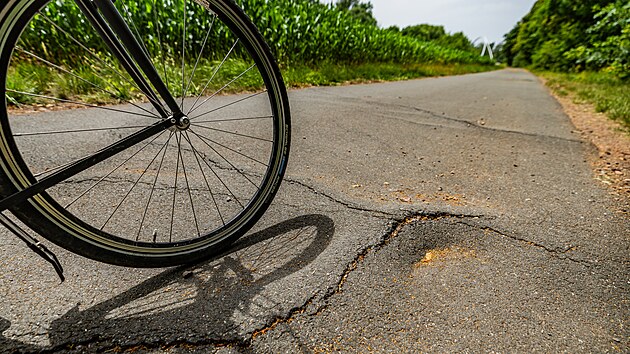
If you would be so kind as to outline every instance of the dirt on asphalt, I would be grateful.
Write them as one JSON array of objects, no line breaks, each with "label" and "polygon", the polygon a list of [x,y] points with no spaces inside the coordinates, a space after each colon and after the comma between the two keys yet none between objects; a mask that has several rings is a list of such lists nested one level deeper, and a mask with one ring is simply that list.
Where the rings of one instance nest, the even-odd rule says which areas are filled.
[{"label": "dirt on asphalt", "polygon": [[[615,121],[608,118],[605,113],[596,112],[595,108],[592,104],[577,102],[575,95],[562,96],[550,89],[550,93],[561,105],[584,140],[588,141],[597,149],[598,154],[594,155],[588,154],[587,158],[594,171],[594,178],[608,187],[611,192],[615,195],[614,199],[619,202],[619,211],[625,214],[630,214],[630,132]],[[546,80],[540,79],[543,83],[547,84]]]}]

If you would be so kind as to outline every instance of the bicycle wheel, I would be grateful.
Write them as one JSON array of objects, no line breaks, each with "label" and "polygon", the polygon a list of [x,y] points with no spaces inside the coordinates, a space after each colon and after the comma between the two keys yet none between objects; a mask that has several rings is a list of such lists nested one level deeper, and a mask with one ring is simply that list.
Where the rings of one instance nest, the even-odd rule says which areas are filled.
[{"label": "bicycle wheel", "polygon": [[[75,173],[27,200],[12,206],[10,210],[22,221],[45,238],[73,252],[102,262],[135,267],[169,266],[195,261],[219,252],[250,229],[270,205],[285,172],[289,149],[290,115],[285,86],[274,59],[258,30],[235,3],[229,0],[97,0],[113,6],[159,78],[152,78],[138,57],[133,51],[119,32],[106,32],[116,26],[110,21],[99,29],[81,6],[92,6],[100,17],[104,12],[95,1],[24,0],[6,3],[0,10],[0,86],[6,97],[0,104],[0,193],[4,198],[106,152],[108,156]],[[158,124],[161,128],[128,144],[122,143]],[[170,101],[159,93],[157,82],[161,82],[172,96]],[[143,70],[139,76],[133,68]]]}]

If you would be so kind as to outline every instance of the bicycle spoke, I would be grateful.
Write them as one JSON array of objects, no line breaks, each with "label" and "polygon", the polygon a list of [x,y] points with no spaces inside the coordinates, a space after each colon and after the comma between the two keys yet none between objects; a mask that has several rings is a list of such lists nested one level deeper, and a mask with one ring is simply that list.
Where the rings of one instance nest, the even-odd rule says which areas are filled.
[{"label": "bicycle spoke", "polygon": [[196,134],[200,139],[205,140],[211,143],[215,144],[233,152],[260,164],[266,167],[268,167],[268,165],[250,156],[244,154],[238,151],[224,145],[211,139],[204,136],[198,135]]},{"label": "bicycle spoke", "polygon": [[33,136],[45,135],[60,134],[70,133],[87,132],[106,131],[115,130],[134,129],[143,128],[147,125],[143,125],[141,126],[135,126],[113,127],[104,128],[82,129],[71,130],[55,131],[48,131],[28,133],[17,133],[13,134],[14,137]]},{"label": "bicycle spoke", "polygon": [[198,118],[212,113],[228,107],[233,105],[250,99],[260,95],[267,92],[267,90],[263,90],[262,92],[259,92],[233,102],[219,107],[212,110],[196,116],[192,118],[188,117],[191,121]]},{"label": "bicycle spoke", "polygon": [[197,152],[201,158],[201,162],[202,160],[208,167],[214,175],[219,181],[226,189],[229,193],[243,209],[244,207],[243,205],[237,197],[224,182],[218,175],[216,172],[197,150],[195,148],[195,152]]},{"label": "bicycle spoke", "polygon": [[185,64],[186,44],[187,22],[187,10],[186,6],[187,4],[187,0],[182,0],[184,1],[183,12],[183,24],[184,24],[183,28],[182,45],[182,79],[181,77],[182,85],[182,96],[181,101],[180,110],[184,110],[183,109],[185,94]]},{"label": "bicycle spoke", "polygon": [[197,96],[195,101],[191,107],[193,107],[187,113],[187,115],[191,115],[189,114],[196,109],[197,104],[201,98],[201,97],[215,77],[219,70],[222,68],[226,61],[233,51],[238,43],[239,43],[239,39],[237,39],[232,46],[222,61],[215,69],[209,80],[207,82],[203,89],[201,90]]},{"label": "bicycle spoke", "polygon": [[171,127],[173,123],[169,120],[164,120],[147,127],[101,149],[92,155],[80,161],[54,173],[32,184],[27,188],[21,190],[5,198],[0,201],[0,210],[24,201],[78,174],[87,169],[108,159],[137,144],[158,134]]},{"label": "bicycle spoke", "polygon": [[[185,163],[182,154],[182,169],[187,189],[190,202],[191,209],[193,214],[195,224],[197,231],[198,236],[202,235],[201,234],[199,227],[197,216],[195,210],[191,191],[185,166]],[[181,138],[180,136],[180,140],[181,142]]]},{"label": "bicycle spoke", "polygon": [[[53,63],[30,52],[21,48],[16,46],[15,49],[49,65],[82,81],[112,96],[112,97],[116,97],[116,94],[88,80],[58,65]],[[159,116],[140,106],[132,102],[128,101],[124,101],[150,114],[154,114],[157,119]],[[95,74],[95,76],[105,81],[107,81],[99,75]]]},{"label": "bicycle spoke", "polygon": [[131,13],[128,7],[123,0],[122,2],[121,0],[123,8],[127,18],[131,24],[135,32],[136,37],[141,45],[147,56],[150,57],[150,54],[146,45],[139,31],[136,26],[135,22]]},{"label": "bicycle spoke", "polygon": [[188,83],[184,92],[181,97],[185,97],[191,85],[198,66],[200,60],[203,52],[206,46],[207,42],[215,21],[216,19],[216,15],[214,15],[211,22],[210,26],[203,41],[202,46],[197,57],[192,73],[189,78]]},{"label": "bicycle spoke", "polygon": [[[0,181],[0,188],[17,191],[1,200],[0,209],[13,210],[44,237],[75,253],[122,266],[172,266],[214,255],[251,229],[266,210],[279,187],[288,158],[290,119],[286,90],[269,47],[241,9],[238,1],[214,0],[114,0],[8,0],[20,4],[6,7],[2,16],[10,19],[1,30],[6,36],[0,43],[4,66],[0,68],[0,76],[5,77],[6,114],[0,115],[0,131],[5,130],[5,147],[0,153],[9,180]],[[277,245],[262,243],[257,250],[272,254]],[[58,108],[88,108],[76,114],[57,112]],[[258,268],[263,258],[252,253],[248,261]],[[29,209],[14,208],[27,202]],[[26,111],[17,111],[21,103]]]},{"label": "bicycle spoke", "polygon": [[213,193],[201,164],[197,155],[198,152],[193,145],[187,131],[186,131],[184,136],[187,141],[191,147],[194,156],[198,164],[199,169],[202,175],[211,197],[211,198],[223,225],[224,227],[225,225],[225,221],[221,213],[215,198],[214,193]]},{"label": "bicycle spoke", "polygon": [[161,117],[166,118],[173,114],[180,112],[180,108],[171,93],[166,87],[162,79],[156,70],[151,58],[144,51],[122,16],[111,0],[92,1],[88,0],[76,0],[76,4],[88,19],[103,41],[135,82],[142,88],[145,95],[152,97],[156,102],[164,101],[164,105],[160,103],[154,105]]},{"label": "bicycle spoke", "polygon": [[37,13],[41,16],[54,27],[61,32],[65,34],[68,38],[87,52],[94,58],[99,62],[111,70],[117,75],[131,85],[144,94],[145,97],[151,102],[155,104],[162,105],[162,103],[154,100],[150,95],[145,92],[132,80],[111,65],[106,62],[80,42],[73,36],[54,22],[44,14],[40,12]]},{"label": "bicycle spoke", "polygon": [[138,184],[142,178],[146,173],[150,167],[160,154],[161,150],[153,157],[153,158],[149,163],[135,182],[123,198],[119,203],[106,221],[100,229],[103,230],[103,229],[111,219],[131,193],[133,190]]},{"label": "bicycle spoke", "polygon": [[76,159],[64,164],[56,166],[57,167],[51,168],[45,169],[45,170],[39,173],[33,174],[33,177],[37,178],[43,175],[59,170],[85,159],[86,158],[93,155],[89,154]]},{"label": "bicycle spoke", "polygon": [[[147,58],[151,58],[151,56],[147,46],[134,21],[131,12],[125,2],[121,2],[123,7],[127,18],[131,24],[135,32],[135,37],[141,46],[141,48],[145,53]],[[165,85],[168,91],[169,89],[168,85],[168,78],[165,71],[165,78],[166,82]],[[164,56],[164,53],[161,54]],[[156,24],[157,27],[157,21]],[[157,74],[157,69],[156,72]]]},{"label": "bicycle spoke", "polygon": [[177,160],[175,174],[175,178],[173,194],[171,218],[169,236],[169,242],[172,242],[173,225],[174,221],[175,207],[176,200],[177,186],[179,171],[179,165],[181,154],[181,147],[179,135],[176,134],[177,148],[178,149],[177,154]]},{"label": "bicycle spoke", "polygon": [[270,119],[274,116],[270,115],[268,116],[253,117],[233,118],[228,118],[211,120],[201,121],[197,121],[195,122],[196,124],[209,123],[226,122],[235,121],[258,120]]},{"label": "bicycle spoke", "polygon": [[166,54],[163,47],[163,43],[160,29],[161,21],[158,20],[157,11],[157,0],[155,0],[153,5],[154,21],[156,28],[160,51],[162,59],[162,65],[164,74],[164,78],[166,87],[170,90],[170,85],[167,73],[166,58]]},{"label": "bicycle spoke", "polygon": [[19,107],[17,108],[22,108],[23,106],[23,105],[19,103],[16,99],[5,93],[5,95],[6,99],[7,99],[17,106]]},{"label": "bicycle spoke", "polygon": [[150,203],[156,186],[157,181],[159,177],[166,154],[168,148],[168,144],[169,144],[175,132],[171,132],[164,146],[164,151],[157,170],[155,178],[153,182],[147,203],[145,207],[141,221],[136,238],[137,242],[139,239],[143,224],[144,224]]},{"label": "bicycle spoke", "polygon": [[192,133],[201,139],[209,148],[226,162],[236,171],[255,187],[259,190],[259,186],[255,183],[250,180],[241,170],[236,167],[227,159],[215,149],[210,145],[202,139],[202,137],[191,130],[191,134]]},{"label": "bicycle spoke", "polygon": [[239,79],[256,66],[255,64],[254,64],[240,74],[222,87],[210,96],[207,98],[200,104],[195,108],[191,110],[188,114],[192,113],[193,112],[197,109],[201,107],[207,102],[223,91],[225,89],[231,85],[233,83]]},{"label": "bicycle spoke", "polygon": [[33,174],[33,177],[37,178],[48,173],[51,173],[58,170],[66,167],[82,160],[92,155],[90,154],[61,165],[57,166],[53,168],[46,169],[43,171],[39,173]]},{"label": "bicycle spoke", "polygon": [[163,134],[163,132],[156,136],[151,140],[143,146],[136,152],[129,157],[96,182],[86,190],[64,207],[67,209],[82,197],[94,188],[104,180],[133,158],[147,147]]},{"label": "bicycle spoke", "polygon": [[208,127],[196,124],[191,124],[191,126],[219,132],[225,133],[237,136],[245,137],[261,141],[269,142],[273,143],[273,141],[271,140],[257,137],[239,133],[233,132],[228,131],[216,128]]},{"label": "bicycle spoke", "polygon": [[50,96],[36,94],[14,90],[12,89],[6,89],[5,91],[23,95],[34,97],[47,99],[60,102],[69,103],[95,108],[121,113],[138,116],[152,118],[150,119],[155,119],[155,116],[153,114],[152,116],[136,112],[125,111],[109,107],[96,105],[77,101],[69,100],[65,99],[57,98]]}]

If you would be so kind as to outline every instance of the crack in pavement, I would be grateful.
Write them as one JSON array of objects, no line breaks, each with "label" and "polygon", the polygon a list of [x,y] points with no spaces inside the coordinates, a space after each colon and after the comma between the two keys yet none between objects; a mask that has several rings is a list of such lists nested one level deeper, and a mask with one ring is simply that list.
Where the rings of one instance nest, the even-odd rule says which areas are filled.
[{"label": "crack in pavement", "polygon": [[538,134],[512,130],[502,129],[489,127],[457,117],[452,117],[445,115],[441,115],[429,110],[412,106],[398,105],[398,106],[424,113],[436,118],[442,119],[449,120],[460,123],[465,124],[479,129],[492,131],[497,132],[508,133],[532,137],[547,138],[569,142],[578,143],[582,143],[582,141],[577,139],[572,139],[554,136]]},{"label": "crack in pavement", "polygon": [[[553,256],[560,259],[566,259],[581,264],[589,266],[594,266],[589,262],[568,257],[561,256],[575,249],[571,246],[564,250],[551,249],[543,245],[501,232],[491,227],[464,222],[465,219],[478,218],[484,218],[487,216],[481,215],[471,215],[453,214],[444,212],[424,213],[421,212],[410,215],[400,220],[395,220],[390,223],[390,228],[376,244],[368,245],[358,252],[352,261],[347,264],[335,287],[324,294],[319,301],[323,304],[309,312],[312,316],[316,316],[322,313],[328,306],[329,302],[328,300],[342,292],[348,278],[370,254],[374,254],[388,245],[392,240],[398,236],[402,229],[409,225],[419,222],[430,221],[437,221],[445,219],[458,219],[458,223],[481,230],[485,232],[490,231],[502,237],[518,241],[522,243],[542,249]],[[250,342],[260,335],[264,335],[278,327],[280,325],[292,322],[296,316],[305,313],[316,300],[316,296],[313,296],[301,306],[295,308],[284,317],[277,317],[266,326],[254,332]]]},{"label": "crack in pavement", "polygon": [[565,255],[575,248],[570,246],[565,249],[553,249],[542,244],[530,241],[522,237],[506,233],[489,226],[469,221],[471,219],[490,218],[483,214],[476,214],[456,213],[444,211],[423,211],[401,210],[406,216],[381,210],[365,207],[339,199],[327,193],[320,191],[303,181],[285,178],[285,183],[298,186],[351,210],[370,213],[375,217],[388,220],[388,228],[379,239],[370,244],[363,246],[347,264],[339,276],[335,284],[329,287],[324,293],[314,294],[301,304],[286,311],[285,315],[272,317],[262,326],[249,332],[243,338],[205,339],[200,340],[180,339],[169,341],[139,342],[124,344],[112,344],[114,338],[104,338],[97,336],[84,341],[65,343],[43,350],[42,353],[53,353],[65,351],[73,351],[96,347],[100,351],[126,352],[161,350],[180,347],[202,348],[206,346],[217,348],[234,348],[246,352],[250,350],[255,340],[270,333],[280,326],[290,323],[298,316],[305,313],[315,316],[319,315],[329,307],[330,299],[343,292],[348,278],[364,261],[367,257],[378,252],[389,244],[406,227],[415,223],[427,221],[437,221],[445,219],[454,219],[458,223],[487,232],[491,232],[504,238],[514,240],[527,245],[541,249],[555,257],[586,265],[593,266],[590,262],[573,258]]},{"label": "crack in pavement", "polygon": [[[439,114],[433,111],[419,107],[393,103],[387,103],[371,100],[356,97],[342,96],[335,95],[334,98],[345,99],[350,101],[359,102],[362,106],[366,104],[381,107],[393,107],[402,108],[422,113],[434,118],[451,121],[465,125],[469,127],[496,132],[515,134],[525,136],[541,138],[546,138],[569,142],[576,143],[583,143],[583,141],[579,139],[573,139],[555,136],[545,135],[512,130],[495,128],[490,127],[473,122],[462,118],[449,116],[443,113]],[[394,116],[381,114],[385,117],[403,121],[409,123],[421,124],[423,123],[414,122]],[[438,126],[443,127],[442,125],[437,124],[432,126]]]},{"label": "crack in pavement", "polygon": [[211,339],[194,340],[180,339],[169,341],[139,342],[124,344],[112,344],[114,338],[105,338],[96,336],[84,341],[64,343],[40,351],[44,353],[52,353],[96,348],[100,351],[125,352],[134,352],[140,350],[163,350],[180,347],[202,348],[206,346],[217,348],[235,348],[246,352],[250,350],[255,339],[267,335],[280,326],[291,322],[299,315],[306,313],[316,317],[329,307],[331,298],[343,292],[348,278],[364,261],[367,257],[378,252],[389,244],[405,227],[415,223],[427,221],[437,221],[445,219],[455,219],[459,223],[487,232],[491,232],[502,237],[541,249],[555,257],[586,265],[593,266],[590,262],[573,258],[565,255],[575,248],[570,246],[565,249],[553,249],[539,243],[533,242],[521,237],[503,232],[492,227],[466,220],[482,218],[486,219],[490,217],[482,214],[475,214],[455,213],[443,211],[424,211],[402,210],[406,216],[381,210],[372,209],[341,200],[324,192],[319,191],[305,182],[285,177],[285,182],[301,187],[317,195],[322,196],[335,203],[352,210],[371,213],[376,217],[389,220],[387,230],[376,242],[363,246],[347,264],[339,276],[335,284],[327,289],[323,294],[314,294],[300,305],[290,309],[282,316],[277,316],[270,319],[261,327],[250,332],[243,338]]},{"label": "crack in pavement", "polygon": [[[402,218],[390,220],[388,229],[377,242],[364,246],[344,268],[335,285],[329,287],[327,291],[321,295],[315,294],[309,298],[302,304],[289,309],[284,316],[277,316],[268,320],[265,325],[248,333],[246,338],[189,340],[181,339],[170,341],[140,342],[121,345],[106,344],[113,339],[96,337],[81,342],[65,343],[42,351],[42,353],[53,353],[68,350],[81,350],[84,346],[98,345],[98,351],[127,352],[135,352],[139,350],[165,350],[180,347],[200,348],[206,346],[211,346],[215,348],[236,348],[247,353],[257,338],[268,334],[284,324],[290,323],[299,315],[307,313],[315,317],[328,308],[331,298],[343,292],[349,276],[364,262],[367,257],[380,251],[399,235],[404,228],[415,223],[429,221],[437,221],[447,219],[455,219],[458,223],[487,232],[491,232],[501,237],[517,241],[524,244],[538,248],[560,259],[565,259],[588,266],[593,266],[591,262],[562,256],[574,249],[574,247],[569,247],[563,250],[550,248],[542,244],[536,243],[517,236],[508,234],[489,226],[481,225],[466,221],[467,219],[488,218],[484,215],[464,214],[456,214],[445,212],[416,212]],[[322,193],[317,193],[325,196],[338,203],[346,205],[344,203]],[[379,211],[359,209],[358,210],[385,214]],[[310,187],[300,182],[290,181],[296,183],[310,189]]]},{"label": "crack in pavement", "polygon": [[376,209],[371,209],[367,207],[355,204],[338,199],[329,194],[323,192],[316,189],[313,186],[309,185],[305,182],[285,177],[283,182],[287,183],[297,185],[307,189],[316,195],[322,196],[335,203],[343,206],[349,209],[364,212],[379,214],[381,218],[391,217],[395,217],[399,215],[399,214],[394,213]]},{"label": "crack in pavement", "polygon": [[251,342],[256,338],[272,331],[280,325],[292,322],[296,316],[307,312],[307,310],[315,317],[328,307],[329,299],[341,293],[349,275],[364,261],[367,256],[378,251],[389,244],[400,232],[404,227],[419,221],[434,221],[449,218],[468,218],[483,217],[478,215],[455,215],[443,212],[425,213],[421,212],[405,217],[401,220],[396,220],[390,221],[390,228],[381,238],[377,243],[365,246],[346,266],[335,286],[330,288],[327,292],[323,294],[319,300],[321,305],[314,309],[309,309],[315,302],[319,296],[314,295],[310,298],[302,305],[294,308],[282,317],[279,316],[268,322],[266,326],[253,332],[251,337],[247,341],[251,347]]},{"label": "crack in pavement", "polygon": [[[348,276],[357,269],[367,256],[376,252],[389,244],[400,232],[406,226],[421,221],[434,221],[449,218],[455,218],[459,219],[485,217],[481,215],[452,214],[444,212],[419,212],[403,218],[389,221],[389,228],[377,242],[363,247],[346,266],[335,285],[330,287],[323,295],[316,294],[307,299],[302,305],[294,307],[286,312],[285,316],[277,316],[271,319],[263,326],[250,332],[247,338],[239,339],[206,339],[197,341],[181,339],[173,341],[163,341],[132,343],[123,345],[107,344],[112,338],[101,338],[97,336],[85,341],[80,342],[66,343],[40,351],[44,353],[53,353],[64,351],[82,350],[82,347],[96,345],[99,351],[125,352],[135,352],[139,350],[150,350],[155,349],[162,350],[179,347],[201,347],[206,346],[238,348],[243,351],[248,351],[256,338],[267,334],[283,324],[290,323],[298,315],[308,312],[314,315],[319,314],[328,307],[329,299],[342,292]],[[321,305],[315,305],[316,300]],[[310,308],[316,306],[315,310]]]},{"label": "crack in pavement", "polygon": [[[488,226],[484,226],[479,229],[485,232],[492,232],[502,237],[514,240],[526,245],[537,248],[543,250],[551,255],[556,258],[565,260],[569,260],[576,263],[584,265],[588,267],[597,266],[594,262],[589,261],[580,259],[576,259],[566,254],[577,249],[577,246],[569,245],[563,249],[557,248],[551,248],[543,244],[528,240],[524,238],[513,235],[511,235]],[[471,227],[475,227],[479,228],[481,226],[460,221],[460,223]]]},{"label": "crack in pavement", "polygon": [[[468,218],[487,218],[486,215],[455,213],[440,211],[422,211],[400,210],[408,216],[395,213],[365,207],[341,200],[327,193],[320,191],[305,182],[285,177],[284,182],[301,187],[316,195],[324,197],[332,202],[352,210],[369,213],[378,218],[388,220],[388,230],[374,243],[365,245],[346,266],[336,283],[332,286],[322,295],[315,294],[309,298],[302,304],[287,311],[284,316],[277,316],[271,319],[263,326],[250,332],[247,338],[190,340],[180,339],[173,341],[166,341],[144,342],[124,344],[107,344],[112,342],[113,338],[102,338],[97,336],[85,341],[60,344],[41,352],[48,353],[81,349],[81,347],[98,346],[98,351],[133,352],[139,350],[162,350],[181,346],[194,347],[212,346],[217,347],[233,347],[245,351],[249,349],[256,338],[267,334],[283,324],[289,323],[298,315],[308,312],[317,315],[328,307],[329,299],[342,292],[348,276],[355,271],[367,256],[374,253],[387,246],[391,240],[395,238],[404,227],[419,221],[438,220],[449,218],[455,218],[461,220]],[[317,308],[312,310],[313,305]]]},{"label": "crack in pavement", "polygon": [[[481,242],[482,247],[492,243],[508,250],[524,252],[546,262],[557,262],[560,268],[573,266],[571,262],[584,264],[572,267],[592,269],[604,266],[597,255],[589,255],[590,249],[581,249],[583,240],[572,238],[564,242],[555,241],[550,230],[550,238],[519,227],[511,227],[503,222],[511,211],[480,207],[478,211],[467,206],[449,208],[438,201],[427,204],[386,204],[372,203],[369,199],[345,194],[345,188],[336,189],[314,179],[296,177],[292,179],[285,177],[285,182],[300,197],[318,196],[316,202],[310,205],[287,193],[287,199],[291,214],[310,209],[338,214],[344,218],[342,225],[349,233],[328,233],[338,246],[351,231],[352,242],[343,244],[344,248],[333,247],[320,258],[327,262],[331,259],[337,262],[315,264],[316,272],[300,274],[307,277],[319,275],[319,270],[328,271],[325,280],[313,284],[296,297],[290,292],[284,291],[289,298],[272,308],[260,304],[256,312],[244,313],[231,324],[209,324],[213,330],[204,332],[202,326],[197,334],[180,331],[173,333],[158,331],[155,336],[143,336],[121,331],[122,339],[104,331],[88,333],[83,341],[66,337],[67,342],[47,348],[41,352],[74,351],[81,352],[100,347],[113,352],[158,351],[173,348],[209,350],[228,347],[243,352],[252,352],[267,340],[273,340],[310,316],[318,316],[319,321],[338,310],[337,302],[349,296],[359,289],[357,283],[373,263],[379,266],[390,262],[388,255],[399,251],[398,242],[415,244],[417,236],[429,241],[450,241],[451,232],[466,242]],[[372,100],[370,96],[334,97],[348,102],[327,100],[324,91],[321,101],[337,104],[341,109],[356,110],[360,104],[363,111],[372,114],[373,122],[405,122],[420,125],[426,125],[464,131],[468,135],[480,136],[491,135],[526,140],[576,147],[585,143],[565,130],[557,133],[540,128],[531,132],[515,131],[509,129],[527,129],[520,126],[488,126],[468,108],[484,102],[468,100],[459,110],[450,108],[448,114],[441,111],[437,102],[400,100],[378,94]],[[363,220],[369,220],[369,238],[364,237],[362,228],[358,227]],[[253,298],[242,297],[244,305],[254,304]],[[392,102],[382,103],[375,100],[379,96]],[[504,118],[501,112],[487,119]],[[314,255],[315,260],[325,251],[325,247]],[[228,318],[232,311],[232,307],[225,307]],[[157,315],[155,320],[162,321],[167,317]],[[435,226],[437,230],[434,237],[430,230]],[[198,303],[212,303],[201,298]],[[501,257],[513,258],[508,252]],[[269,268],[282,268],[273,263]],[[423,242],[422,247],[417,251],[426,251]],[[212,161],[213,166],[222,161]],[[76,346],[88,346],[84,350]],[[231,331],[237,326],[238,332]],[[224,162],[226,169],[231,170]]]}]

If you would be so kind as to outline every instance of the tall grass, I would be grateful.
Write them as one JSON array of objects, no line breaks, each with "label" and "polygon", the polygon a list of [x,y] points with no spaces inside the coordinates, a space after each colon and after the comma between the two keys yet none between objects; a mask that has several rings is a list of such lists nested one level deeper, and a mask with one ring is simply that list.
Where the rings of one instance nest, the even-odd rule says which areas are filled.
[{"label": "tall grass", "polygon": [[540,72],[538,73],[547,79],[547,84],[559,94],[564,95],[571,93],[575,95],[577,99],[583,101],[593,104],[598,112],[605,112],[610,118],[619,122],[630,132],[630,83],[626,80],[622,80],[613,74],[604,72],[585,72],[568,74],[564,73]]}]

